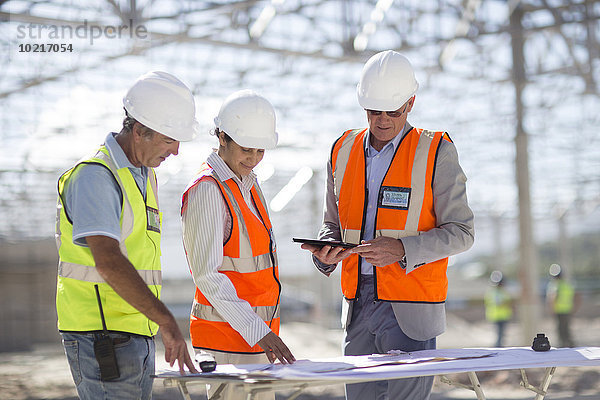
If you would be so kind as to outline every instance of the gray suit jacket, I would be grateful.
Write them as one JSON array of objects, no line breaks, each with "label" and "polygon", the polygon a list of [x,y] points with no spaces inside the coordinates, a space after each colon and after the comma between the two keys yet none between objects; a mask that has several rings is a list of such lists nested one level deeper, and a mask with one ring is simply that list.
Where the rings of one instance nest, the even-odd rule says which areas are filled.
[{"label": "gray suit jacket", "polygon": [[[442,140],[439,147],[433,181],[434,206],[436,218],[436,228],[423,232],[416,236],[405,237],[401,239],[406,255],[406,272],[410,273],[421,265],[463,252],[472,246],[474,239],[473,214],[467,202],[466,187],[466,177],[459,164],[457,151],[453,143]],[[444,332],[445,328],[445,304],[398,303],[392,303],[395,316],[404,333],[416,340],[428,340]],[[340,240],[341,236],[337,203],[335,199],[331,157],[327,165],[327,177],[323,224],[318,236],[321,239],[333,239]],[[348,326],[352,315],[352,302],[344,299],[342,309],[342,327]],[[327,276],[335,269],[337,265],[327,265],[312,257],[316,267]],[[406,134],[412,127],[407,123],[402,134]]]}]

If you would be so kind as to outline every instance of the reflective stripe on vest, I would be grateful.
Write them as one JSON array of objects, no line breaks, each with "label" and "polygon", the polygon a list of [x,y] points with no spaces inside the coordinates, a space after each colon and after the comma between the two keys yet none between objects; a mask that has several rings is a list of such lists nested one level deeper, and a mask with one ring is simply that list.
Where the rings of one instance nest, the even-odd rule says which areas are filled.
[{"label": "reflective stripe on vest", "polygon": [[[224,321],[221,315],[216,311],[214,307],[198,303],[194,300],[192,307],[192,315],[200,319],[216,322],[222,322]],[[252,307],[253,311],[262,319],[266,321],[270,320],[275,312],[278,317],[278,307],[274,306],[256,306]]]},{"label": "reflective stripe on vest", "polygon": [[[100,275],[94,266],[88,266],[59,261],[58,270],[58,275],[64,278],[68,278],[86,282],[101,283],[107,283]],[[162,275],[160,270],[145,270],[137,269],[136,271],[147,285],[162,285]]]},{"label": "reflective stripe on vest", "polygon": [[65,185],[77,168],[83,164],[98,164],[104,166],[111,172],[120,188],[123,196],[120,220],[121,234],[119,245],[122,253],[126,256],[153,294],[160,298],[162,280],[160,266],[160,242],[161,214],[158,207],[157,184],[153,169],[149,168],[145,199],[128,168],[117,169],[106,147],[102,146],[94,156],[79,163],[59,177],[56,234],[59,259],[56,304],[58,317],[58,328],[62,331],[90,331],[103,330],[94,285],[98,284],[107,330],[127,332],[148,336],[156,335],[159,326],[121,298],[104,280],[97,271],[94,259],[89,248],[74,244],[72,237],[73,226],[65,212],[62,199]]},{"label": "reflective stripe on vest", "polygon": [[[219,269],[233,284],[239,298],[248,302],[256,314],[268,324],[273,332],[279,334],[279,300],[280,290],[275,243],[272,235],[271,224],[263,195],[257,184],[251,190],[251,197],[260,217],[254,214],[247,205],[239,188],[233,179],[223,180],[206,164],[185,191],[182,198],[182,211],[187,205],[187,195],[189,190],[203,180],[213,180],[218,186],[232,218],[232,228],[230,236],[223,246],[223,264]],[[197,348],[238,353],[259,353],[264,352],[259,345],[250,346],[243,338],[210,303],[197,287],[190,319],[190,333],[193,347]]]},{"label": "reflective stripe on vest", "polygon": [[[374,237],[384,236],[398,239],[407,236],[416,236],[435,227],[432,185],[437,150],[442,139],[449,140],[442,132],[433,132],[413,128],[401,140],[380,188]],[[367,200],[366,195],[366,177],[365,142],[367,135],[367,129],[347,131],[334,145],[331,156],[336,199],[338,203],[342,240],[358,244],[363,236],[363,215]],[[398,302],[440,303],[446,301],[447,281],[446,274],[447,258],[423,265],[409,274],[396,263],[383,267],[374,267],[374,273],[377,299]],[[359,284],[360,270],[360,258],[355,254],[343,260],[342,277],[342,292],[347,299],[355,299]]]},{"label": "reflective stripe on vest", "polygon": [[270,253],[248,258],[240,258],[224,257],[222,266],[218,269],[221,271],[236,271],[242,273],[252,272],[261,270],[266,268],[270,268],[271,264]]}]

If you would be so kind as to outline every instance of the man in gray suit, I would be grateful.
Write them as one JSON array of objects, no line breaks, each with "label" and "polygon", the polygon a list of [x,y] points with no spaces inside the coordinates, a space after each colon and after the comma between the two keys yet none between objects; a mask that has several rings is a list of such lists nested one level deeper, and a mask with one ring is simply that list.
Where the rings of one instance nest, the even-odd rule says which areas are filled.
[{"label": "man in gray suit", "polygon": [[[436,337],[445,331],[445,305],[447,286],[446,270],[449,256],[466,251],[474,241],[473,215],[466,198],[466,178],[459,164],[457,152],[447,133],[414,128],[407,122],[407,115],[412,110],[418,85],[410,62],[402,55],[393,51],[384,51],[373,56],[365,64],[357,91],[359,103],[366,111],[369,128],[346,131],[333,145],[327,168],[327,183],[323,225],[319,233],[319,239],[343,241],[358,244],[353,249],[331,246],[302,245],[303,249],[311,250],[316,267],[328,276],[342,260],[341,282],[343,295],[342,323],[345,329],[344,355],[361,355],[387,352],[391,350],[412,351],[436,348]],[[346,385],[346,399],[429,399],[434,377],[413,378]]]}]

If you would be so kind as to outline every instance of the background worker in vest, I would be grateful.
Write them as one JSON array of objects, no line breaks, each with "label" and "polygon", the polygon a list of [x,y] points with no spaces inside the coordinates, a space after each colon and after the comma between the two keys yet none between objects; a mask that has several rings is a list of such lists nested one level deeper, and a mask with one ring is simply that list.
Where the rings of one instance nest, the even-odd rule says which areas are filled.
[{"label": "background worker in vest", "polygon": [[[436,337],[445,330],[446,269],[448,256],[467,250],[474,243],[473,215],[467,203],[465,182],[466,178],[459,164],[456,149],[445,133],[426,131],[414,128],[407,122],[407,116],[413,107],[418,86],[411,64],[403,55],[393,51],[385,51],[372,56],[365,65],[357,88],[358,102],[365,110],[369,128],[347,131],[334,143],[327,167],[327,183],[323,225],[319,233],[319,239],[336,239],[361,245],[350,250],[338,247],[301,245],[312,252],[317,268],[328,276],[343,259],[341,278],[343,296],[342,323],[345,328],[344,355],[360,355],[387,352],[391,350],[413,351],[436,348]],[[346,399],[429,399],[433,377],[424,377],[346,385]]]},{"label": "background worker in vest", "polygon": [[551,280],[547,286],[546,295],[547,304],[550,311],[554,314],[561,347],[575,347],[571,332],[571,319],[572,315],[580,305],[580,295],[576,292],[574,287],[564,276],[561,266],[557,264],[552,264],[549,269]]},{"label": "background worker in vest", "polygon": [[496,325],[497,333],[497,337],[495,347],[502,347],[506,324],[512,317],[512,297],[504,287],[504,278],[502,272],[495,270],[490,275],[490,287],[486,292],[484,299],[486,319]]},{"label": "background worker in vest", "polygon": [[[265,200],[253,170],[263,158],[265,149],[274,149],[279,139],[275,129],[275,113],[271,104],[263,97],[249,90],[242,90],[232,94],[224,101],[216,118],[214,133],[219,142],[219,148],[209,156],[184,193],[182,199],[183,241],[196,289],[191,315],[190,331],[193,345],[198,358],[208,351],[219,364],[248,364],[272,362],[278,359],[282,363],[292,363],[295,358],[279,336],[279,305],[281,286],[279,280],[276,247]],[[245,392],[227,387],[224,393],[224,399],[246,399]],[[212,398],[218,385],[207,385],[208,397]],[[275,399],[272,393],[257,395],[261,399]]]},{"label": "background worker in vest", "polygon": [[[140,77],[129,90],[123,100],[126,115],[120,133],[110,133],[95,155],[79,163],[60,177],[56,232],[59,255],[57,298],[58,325],[79,397],[83,399],[151,399],[155,359],[155,345],[153,337],[160,331],[165,350],[165,359],[172,365],[177,362],[182,374],[185,366],[196,373],[183,336],[173,316],[161,301],[160,234],[161,225],[155,169],[170,155],[177,155],[180,141],[190,140],[196,135],[197,125],[193,95],[179,79],[165,72],[151,72]],[[98,303],[102,305],[105,330]],[[115,358],[110,357],[110,347],[114,350]]]}]

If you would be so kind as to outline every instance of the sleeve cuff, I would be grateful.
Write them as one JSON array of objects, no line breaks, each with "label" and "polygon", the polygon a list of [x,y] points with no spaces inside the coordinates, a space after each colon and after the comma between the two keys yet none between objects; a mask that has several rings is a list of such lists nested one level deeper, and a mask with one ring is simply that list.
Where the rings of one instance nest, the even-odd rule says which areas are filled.
[{"label": "sleeve cuff", "polygon": [[415,265],[414,260],[412,260],[411,253],[410,247],[411,245],[410,240],[405,240],[409,238],[398,239],[401,241],[404,248],[404,255],[399,262],[399,264],[405,272],[407,274],[408,274],[415,270],[418,266]]},{"label": "sleeve cuff", "polygon": [[259,318],[257,318],[254,322],[240,333],[246,342],[251,346],[255,345],[264,337],[268,334],[271,330],[266,323]]},{"label": "sleeve cuff", "polygon": [[323,263],[313,255],[312,257],[314,265],[319,271],[328,276],[334,271],[337,265],[335,264],[325,264]]},{"label": "sleeve cuff", "polygon": [[73,243],[79,246],[84,247],[88,247],[86,237],[91,236],[105,236],[114,239],[119,242],[120,240],[120,235],[111,232],[105,231],[89,231],[87,232],[82,232],[77,234],[73,234]]}]

